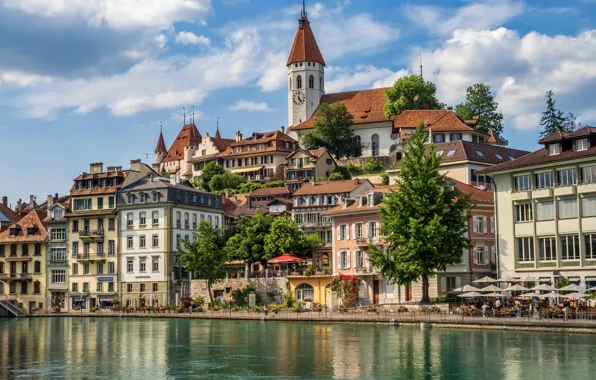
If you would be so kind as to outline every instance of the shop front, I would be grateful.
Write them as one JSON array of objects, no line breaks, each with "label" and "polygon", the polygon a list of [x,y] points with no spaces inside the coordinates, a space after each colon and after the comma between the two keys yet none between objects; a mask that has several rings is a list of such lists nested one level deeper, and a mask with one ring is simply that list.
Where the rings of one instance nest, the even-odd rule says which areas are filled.
[{"label": "shop front", "polygon": [[88,308],[88,298],[87,296],[75,295],[76,296],[71,296],[72,302],[72,310],[84,310]]},{"label": "shop front", "polygon": [[66,292],[62,291],[52,291],[50,294],[50,300],[51,308],[53,309],[58,308],[62,311],[66,309],[67,305],[67,297]]}]

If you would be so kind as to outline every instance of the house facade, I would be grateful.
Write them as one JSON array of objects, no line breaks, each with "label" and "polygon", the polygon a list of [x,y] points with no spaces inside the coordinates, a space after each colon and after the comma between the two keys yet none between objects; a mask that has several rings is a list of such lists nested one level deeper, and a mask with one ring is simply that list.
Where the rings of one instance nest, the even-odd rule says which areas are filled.
[{"label": "house facade", "polygon": [[206,165],[211,162],[215,162],[223,166],[223,161],[219,154],[223,153],[230,144],[236,140],[232,139],[221,138],[219,131],[219,129],[217,129],[214,137],[212,137],[206,132],[204,133],[195,153],[189,162],[192,164],[192,176],[195,177],[199,176]]},{"label": "house facade", "polygon": [[570,133],[555,133],[538,140],[544,147],[516,160],[481,170],[480,174],[492,175],[495,186],[497,213],[496,231],[498,235],[499,274],[514,276],[530,275],[553,284],[563,277],[575,283],[584,282],[589,286],[596,286],[596,127],[585,127]]},{"label": "house facade", "polygon": [[69,234],[66,215],[70,212],[70,197],[60,198],[56,195],[49,195],[46,205],[47,215],[45,221],[47,228],[48,243],[47,266],[47,289],[49,298],[49,302],[48,306],[52,308],[59,307],[61,311],[69,311],[69,304],[67,295],[69,291],[69,242],[68,238]]},{"label": "house facade", "polygon": [[293,191],[297,190],[306,182],[313,180],[325,181],[335,169],[337,165],[335,161],[326,149],[308,150],[299,148],[289,155],[283,165],[285,174],[284,179],[284,184]]},{"label": "house facade", "polygon": [[178,173],[183,179],[190,179],[192,175],[192,166],[191,161],[202,141],[202,137],[194,122],[189,124],[184,125],[168,150],[161,130],[156,145],[153,168],[158,174],[169,173]]}]

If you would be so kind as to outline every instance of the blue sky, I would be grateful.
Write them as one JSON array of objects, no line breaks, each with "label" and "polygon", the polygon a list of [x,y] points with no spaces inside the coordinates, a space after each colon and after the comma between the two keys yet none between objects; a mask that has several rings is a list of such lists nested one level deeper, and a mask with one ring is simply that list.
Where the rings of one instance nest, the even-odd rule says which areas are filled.
[{"label": "blue sky", "polygon": [[[276,129],[287,123],[286,72],[285,64],[297,25],[300,0],[0,0],[0,195],[8,195],[11,203],[32,193],[42,200],[48,193],[67,193],[73,178],[87,169],[89,161],[128,167],[130,159],[139,158],[151,162],[161,121],[168,146],[182,126],[182,106],[190,110],[195,105],[198,130],[213,133],[219,116],[221,134],[232,137],[237,129],[245,133]],[[553,89],[560,110],[575,113],[583,123],[596,124],[596,28],[596,0],[540,1],[493,0],[489,1],[452,1],[323,0],[306,2],[310,21],[326,62],[326,90],[330,92],[385,86],[407,73],[418,72],[419,56],[422,52],[425,78],[436,82],[440,100],[452,106],[462,101],[467,86],[480,82],[491,84],[506,120],[505,135],[512,147],[531,150],[537,148],[538,121],[544,106],[544,92]]]}]

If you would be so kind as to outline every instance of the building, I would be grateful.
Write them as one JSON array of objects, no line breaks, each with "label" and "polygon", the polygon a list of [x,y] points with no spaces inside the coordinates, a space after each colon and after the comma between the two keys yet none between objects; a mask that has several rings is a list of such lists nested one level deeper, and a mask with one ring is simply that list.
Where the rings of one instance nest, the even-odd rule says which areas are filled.
[{"label": "building", "polygon": [[201,143],[202,138],[194,122],[189,124],[185,124],[167,151],[166,146],[162,131],[160,133],[155,151],[155,155],[153,169],[160,174],[166,173],[179,173],[181,178],[188,179],[192,176],[192,165],[190,161],[195,154]]},{"label": "building", "polygon": [[335,161],[325,148],[314,150],[308,150],[300,148],[288,155],[283,165],[285,174],[284,182],[291,190],[295,191],[299,189],[303,183],[313,180],[325,181],[335,169],[337,165]]},{"label": "building", "polygon": [[69,259],[68,255],[69,249],[69,238],[68,224],[66,216],[71,210],[70,201],[70,196],[60,198],[57,193],[55,195],[49,195],[46,205],[47,215],[44,221],[47,227],[48,245],[47,249],[48,253],[47,258],[47,288],[49,299],[48,306],[52,308],[59,307],[61,311],[69,311],[68,295],[69,289]]},{"label": "building", "polygon": [[9,207],[8,200],[7,196],[3,196],[0,205],[0,231],[7,229],[10,225],[16,222],[20,219],[19,215]]},{"label": "building", "polygon": [[519,276],[530,275],[552,283],[563,277],[575,282],[585,281],[588,286],[596,286],[596,127],[585,127],[570,133],[554,133],[539,140],[542,148],[518,159],[483,169],[478,173],[492,176],[495,187],[495,200],[497,220],[496,227],[498,238],[499,275]]},{"label": "building", "polygon": [[[439,172],[451,178],[469,185],[484,189],[492,190],[492,185],[490,177],[476,173],[478,170],[509,161],[517,159],[529,153],[529,152],[496,145],[490,145],[486,143],[480,143],[464,140],[457,140],[441,143],[434,143],[435,152],[441,157],[441,161]],[[396,184],[399,170],[400,161],[398,161],[394,167],[387,171],[391,185]]]},{"label": "building", "polygon": [[[120,261],[121,297],[123,304],[132,306],[159,305],[166,305],[176,301],[175,294],[179,292],[174,282],[187,278],[179,260],[175,255],[182,239],[193,241],[197,238],[193,233],[201,221],[208,221],[217,227],[223,227],[223,197],[200,191],[188,186],[181,185],[177,174],[172,174],[170,179],[161,177],[151,171],[133,181],[128,181],[119,189],[117,197],[118,220],[122,221],[119,228],[120,248]],[[134,170],[134,162],[130,170]]]},{"label": "building", "polygon": [[42,309],[47,306],[46,291],[46,268],[47,248],[46,244],[47,234],[46,228],[42,222],[46,216],[45,212],[37,210],[31,210],[16,223],[11,224],[5,231],[0,232],[0,297],[31,313],[38,309]]},{"label": "building", "polygon": [[[293,152],[298,146],[297,142],[289,136],[285,134],[282,127],[282,131],[276,131],[261,133],[255,132],[250,137],[243,139],[242,133],[237,132],[235,141],[228,146],[224,152],[220,154],[224,168],[234,173],[244,176],[249,181],[255,181],[260,182],[272,180],[278,173],[289,153]],[[280,180],[283,179],[283,175],[279,175]]]},{"label": "building", "polygon": [[305,294],[311,294],[311,289],[314,293],[314,297],[310,300],[323,304],[329,304],[331,301],[327,287],[333,279],[333,226],[331,218],[324,216],[325,212],[337,206],[345,199],[351,199],[374,188],[368,179],[355,179],[351,180],[320,182],[313,181],[303,186],[293,194],[293,205],[292,216],[301,229],[308,234],[314,233],[319,235],[322,242],[321,248],[313,250],[312,257],[312,265],[317,274],[313,276],[288,276],[291,291],[297,294],[297,299],[304,300]]},{"label": "building", "polygon": [[198,177],[203,169],[208,163],[213,162],[223,165],[223,161],[219,155],[224,152],[229,145],[235,141],[234,139],[221,138],[218,127],[214,137],[212,137],[206,132],[205,132],[199,145],[194,155],[189,161],[192,165],[192,177]]}]

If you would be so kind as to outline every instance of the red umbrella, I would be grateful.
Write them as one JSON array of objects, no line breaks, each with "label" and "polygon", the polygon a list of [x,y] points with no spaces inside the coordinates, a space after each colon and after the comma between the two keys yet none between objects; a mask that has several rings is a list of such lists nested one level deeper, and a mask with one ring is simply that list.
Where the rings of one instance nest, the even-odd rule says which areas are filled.
[{"label": "red umbrella", "polygon": [[289,254],[285,254],[268,260],[268,263],[280,263],[278,264],[285,263],[302,263],[307,261],[305,260]]}]

